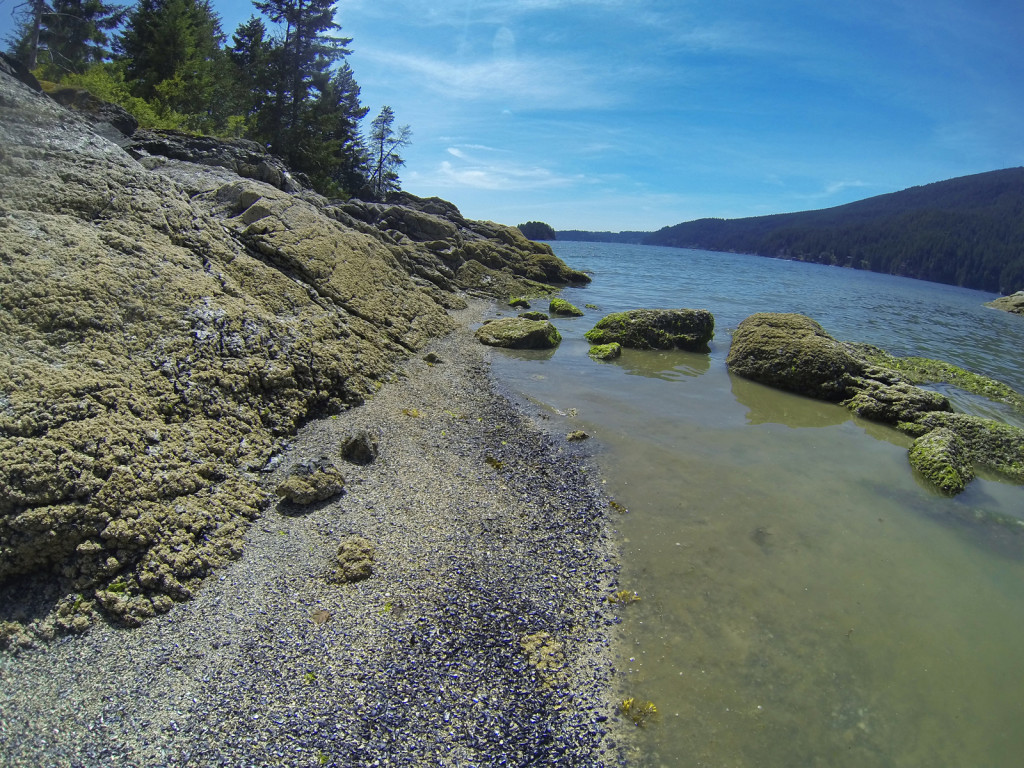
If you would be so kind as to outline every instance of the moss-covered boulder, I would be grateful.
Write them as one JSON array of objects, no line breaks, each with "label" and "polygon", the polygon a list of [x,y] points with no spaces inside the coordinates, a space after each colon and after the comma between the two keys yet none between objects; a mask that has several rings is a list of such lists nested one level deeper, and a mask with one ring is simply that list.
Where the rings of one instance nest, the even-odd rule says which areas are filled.
[{"label": "moss-covered boulder", "polygon": [[613,342],[608,344],[592,345],[587,353],[592,358],[599,360],[608,360],[620,357],[622,348],[618,342]]},{"label": "moss-covered boulder", "polygon": [[548,314],[537,311],[530,311],[519,313],[518,317],[535,321],[547,321],[550,319]]},{"label": "moss-covered boulder", "polygon": [[528,310],[530,309],[530,304],[528,299],[521,297],[512,297],[509,302],[509,306],[513,308],[518,308]]},{"label": "moss-covered boulder", "polygon": [[549,306],[549,311],[551,314],[564,316],[581,317],[585,313],[566,300],[558,297],[551,298]]},{"label": "moss-covered boulder", "polygon": [[624,347],[636,349],[667,349],[678,348],[690,351],[708,351],[708,343],[714,336],[714,319],[710,312],[703,310],[679,309],[664,309],[660,310],[640,309],[607,315],[585,334],[586,339],[594,345],[617,343]]},{"label": "moss-covered boulder", "polygon": [[372,542],[360,536],[352,535],[343,540],[340,544],[327,577],[328,581],[335,583],[349,583],[363,580],[370,577],[373,572],[373,567],[376,557],[376,547]]},{"label": "moss-covered boulder", "polygon": [[557,330],[550,322],[530,320],[518,317],[492,320],[485,323],[475,334],[484,345],[515,349],[550,349],[558,346],[561,341],[561,336]]},{"label": "moss-covered boulder", "polygon": [[963,441],[951,430],[944,428],[937,428],[917,439],[909,452],[909,463],[929,481],[945,493],[951,495],[959,494],[974,477],[974,472]]},{"label": "moss-covered boulder", "polygon": [[864,372],[864,363],[849,352],[814,320],[800,314],[758,313],[744,319],[735,330],[726,363],[730,371],[745,378],[779,388],[821,399],[838,402],[851,395],[852,378]]}]

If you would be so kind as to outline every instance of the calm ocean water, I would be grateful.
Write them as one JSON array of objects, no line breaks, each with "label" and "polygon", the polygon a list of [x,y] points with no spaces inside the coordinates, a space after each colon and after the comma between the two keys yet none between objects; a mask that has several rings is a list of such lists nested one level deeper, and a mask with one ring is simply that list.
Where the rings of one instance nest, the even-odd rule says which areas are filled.
[{"label": "calm ocean water", "polygon": [[[643,600],[623,608],[619,672],[622,695],[655,702],[660,714],[651,727],[627,730],[636,766],[844,766],[985,767],[1020,765],[1024,751],[1024,652],[1024,540],[1001,526],[975,522],[990,512],[1024,518],[1024,487],[979,478],[957,499],[945,499],[917,480],[907,462],[908,437],[853,416],[838,406],[789,395],[730,376],[724,366],[733,327],[756,311],[797,311],[814,317],[836,338],[873,343],[894,353],[943,359],[999,379],[1024,392],[1024,319],[982,307],[989,294],[889,276],[747,256],[635,246],[564,242],[553,247],[570,266],[592,272],[593,285],[563,292],[587,317],[555,320],[565,340],[555,353],[495,353],[495,372],[551,416],[556,428],[581,428],[592,434],[610,493],[630,510],[620,518],[623,587],[637,591]],[[628,308],[705,308],[717,318],[711,354],[626,351],[617,362],[590,361],[583,335],[603,314]],[[961,409],[990,414],[1001,412],[972,398],[957,397]]]}]

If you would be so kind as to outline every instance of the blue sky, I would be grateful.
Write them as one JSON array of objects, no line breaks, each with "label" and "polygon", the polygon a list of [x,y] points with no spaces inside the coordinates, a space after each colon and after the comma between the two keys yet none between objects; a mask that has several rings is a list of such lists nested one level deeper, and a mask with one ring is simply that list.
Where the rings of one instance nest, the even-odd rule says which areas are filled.
[{"label": "blue sky", "polygon": [[[706,216],[738,217],[825,207],[957,176],[1024,164],[1024,4],[1017,0],[814,0],[447,0],[339,0],[337,21],[353,40],[350,61],[372,115],[385,103],[414,131],[401,176],[405,188],[416,195],[439,195],[457,204],[466,216],[511,224],[540,219],[559,229],[646,230]],[[228,35],[253,12],[250,3],[213,0]],[[15,0],[0,0],[4,17]]]}]

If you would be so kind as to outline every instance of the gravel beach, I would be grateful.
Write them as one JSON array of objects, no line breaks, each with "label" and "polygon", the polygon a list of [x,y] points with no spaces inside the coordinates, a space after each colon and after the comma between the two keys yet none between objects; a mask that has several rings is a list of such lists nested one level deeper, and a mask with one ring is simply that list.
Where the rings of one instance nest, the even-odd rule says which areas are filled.
[{"label": "gravel beach", "polygon": [[[582,448],[534,424],[523,409],[500,394],[488,371],[489,350],[473,340],[472,329],[487,305],[479,301],[456,315],[457,330],[419,353],[365,405],[306,426],[262,474],[266,488],[275,489],[298,465],[326,457],[346,477],[345,494],[311,506],[274,505],[249,528],[242,558],[210,576],[197,596],[133,630],[105,625],[15,654],[0,654],[0,751],[3,766],[367,766],[618,765],[621,754],[609,732],[617,720],[612,674],[615,613],[605,599],[615,588],[617,557],[608,502]],[[373,574],[360,582],[333,583],[328,578],[341,541],[355,534],[374,544]],[[380,446],[377,460],[365,465],[346,462],[338,451],[346,437],[367,431]]]}]

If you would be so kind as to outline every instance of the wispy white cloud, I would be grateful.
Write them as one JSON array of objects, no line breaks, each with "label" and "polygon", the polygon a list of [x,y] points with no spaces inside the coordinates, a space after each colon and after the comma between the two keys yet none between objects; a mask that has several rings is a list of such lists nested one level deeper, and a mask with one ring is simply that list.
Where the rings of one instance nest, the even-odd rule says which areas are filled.
[{"label": "wispy white cloud", "polygon": [[535,108],[568,109],[597,108],[611,105],[613,97],[610,90],[596,82],[600,75],[588,63],[567,57],[506,57],[464,62],[427,55],[377,49],[363,52],[363,56],[378,66],[394,73],[396,78],[412,79],[417,87],[428,89],[449,99],[500,102],[507,108]]},{"label": "wispy white cloud", "polygon": [[850,189],[869,187],[873,185],[866,182],[858,180],[848,180],[846,181],[836,181],[827,184],[824,191],[824,196],[833,196]]},{"label": "wispy white cloud", "polygon": [[488,155],[484,157],[456,147],[448,147],[446,152],[457,161],[441,160],[432,170],[413,173],[407,181],[420,186],[431,186],[448,189],[459,188],[469,188],[485,190],[525,191],[566,187],[584,181],[581,175],[564,175],[540,165],[517,162],[515,156],[506,161],[494,161],[494,150],[488,150]]}]

